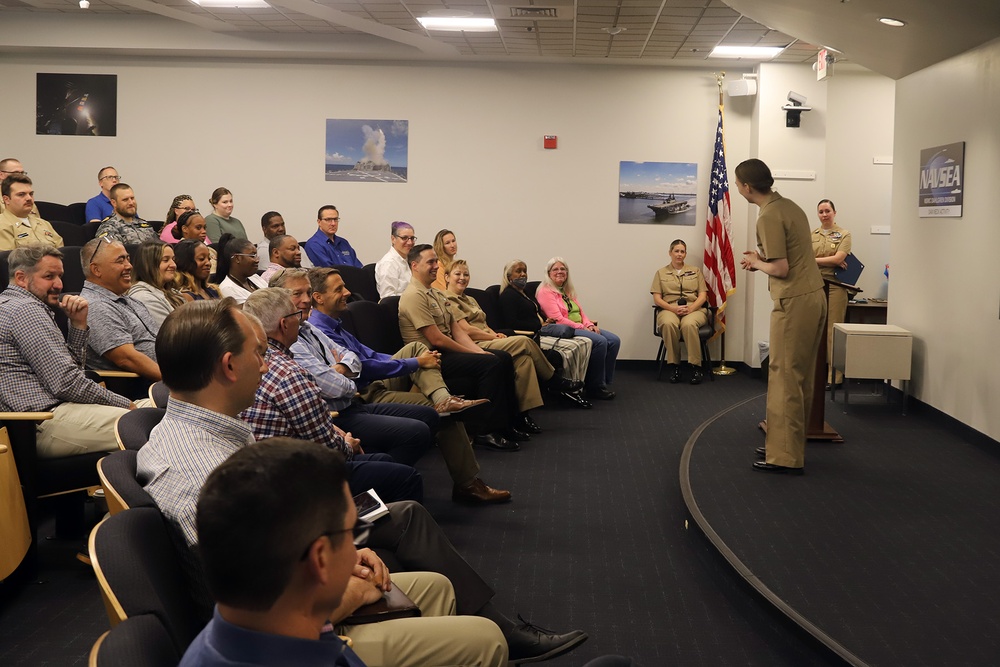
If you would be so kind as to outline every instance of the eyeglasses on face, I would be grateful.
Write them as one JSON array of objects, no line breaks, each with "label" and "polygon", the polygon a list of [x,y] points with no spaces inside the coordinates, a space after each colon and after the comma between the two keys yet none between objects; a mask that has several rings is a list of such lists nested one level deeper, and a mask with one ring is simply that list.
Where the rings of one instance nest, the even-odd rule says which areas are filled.
[{"label": "eyeglasses on face", "polygon": [[119,175],[105,175],[99,179],[100,181],[109,180],[120,182],[121,180],[121,176]]},{"label": "eyeglasses on face", "polygon": [[248,257],[256,261],[259,259],[257,252],[251,254],[249,253],[234,253],[232,257]]},{"label": "eyeglasses on face", "polygon": [[364,546],[370,534],[373,524],[370,522],[359,518],[353,528],[349,528],[337,530],[325,531],[315,538],[311,540],[302,554],[299,560],[304,560],[308,555],[310,549],[315,541],[321,537],[327,537],[346,532],[353,532],[353,545],[358,548]]},{"label": "eyeglasses on face", "polygon": [[295,317],[301,325],[304,319],[304,311],[301,309],[286,315],[281,318],[282,319],[290,318]]},{"label": "eyeglasses on face", "polygon": [[396,238],[398,238],[404,243],[411,243],[416,241],[418,237],[414,236],[402,236],[396,235]]},{"label": "eyeglasses on face", "polygon": [[328,223],[334,222],[338,222],[340,221],[340,217],[325,217],[320,219],[323,220],[321,221]]}]

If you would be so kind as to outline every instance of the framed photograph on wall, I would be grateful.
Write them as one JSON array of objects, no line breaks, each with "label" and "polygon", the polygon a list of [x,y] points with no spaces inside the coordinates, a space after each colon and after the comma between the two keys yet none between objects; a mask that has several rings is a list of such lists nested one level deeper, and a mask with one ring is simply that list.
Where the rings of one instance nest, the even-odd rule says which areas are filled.
[{"label": "framed photograph on wall", "polygon": [[113,136],[117,135],[117,76],[102,74],[80,74],[36,73],[36,135]]},{"label": "framed photograph on wall", "polygon": [[619,224],[658,224],[692,226],[696,224],[697,163],[620,161],[619,193]]},{"label": "framed photograph on wall", "polygon": [[328,119],[326,128],[325,181],[401,183],[407,182],[408,144],[408,120]]}]

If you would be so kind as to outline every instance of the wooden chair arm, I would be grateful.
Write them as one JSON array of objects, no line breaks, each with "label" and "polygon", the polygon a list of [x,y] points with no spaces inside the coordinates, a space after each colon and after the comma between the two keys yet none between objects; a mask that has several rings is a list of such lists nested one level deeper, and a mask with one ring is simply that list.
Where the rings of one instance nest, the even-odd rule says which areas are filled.
[{"label": "wooden chair arm", "polygon": [[103,378],[138,378],[140,377],[138,373],[128,371],[112,370],[95,370],[94,372],[99,376]]},{"label": "wooden chair arm", "polygon": [[17,421],[43,421],[50,420],[55,416],[50,412],[0,412],[0,420]]}]

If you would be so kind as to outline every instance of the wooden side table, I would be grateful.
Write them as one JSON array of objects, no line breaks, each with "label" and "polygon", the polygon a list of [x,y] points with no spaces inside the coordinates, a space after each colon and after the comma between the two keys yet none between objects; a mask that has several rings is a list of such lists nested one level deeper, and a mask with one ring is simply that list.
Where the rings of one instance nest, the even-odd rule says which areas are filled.
[{"label": "wooden side table", "polygon": [[[908,384],[911,376],[912,344],[912,335],[909,331],[894,325],[884,325],[837,323],[834,327],[833,356],[833,367],[843,372],[845,383],[845,411],[849,401],[848,379],[901,380],[903,389],[903,412],[905,416]],[[836,391],[835,385],[831,396],[835,399]],[[889,395],[887,390],[886,394],[887,402]]]}]

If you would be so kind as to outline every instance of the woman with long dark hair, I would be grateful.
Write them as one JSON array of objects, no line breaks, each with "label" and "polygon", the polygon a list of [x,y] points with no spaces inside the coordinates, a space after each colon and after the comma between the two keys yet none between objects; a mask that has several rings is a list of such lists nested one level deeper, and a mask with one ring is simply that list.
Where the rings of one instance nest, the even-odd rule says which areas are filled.
[{"label": "woman with long dark hair", "polygon": [[183,239],[174,246],[175,258],[178,270],[176,279],[177,287],[186,301],[220,298],[219,286],[209,281],[212,272],[210,249],[198,239]]}]

